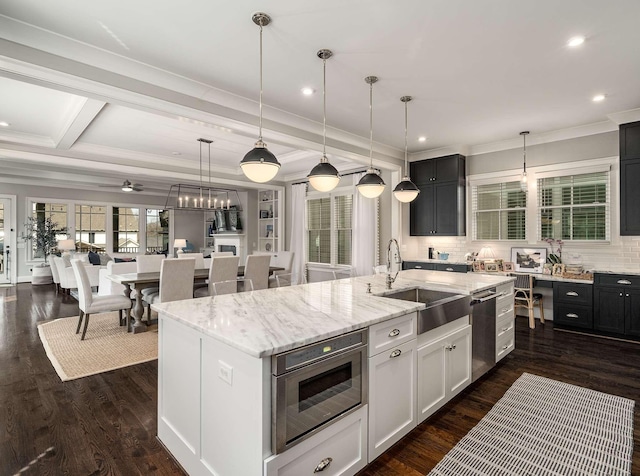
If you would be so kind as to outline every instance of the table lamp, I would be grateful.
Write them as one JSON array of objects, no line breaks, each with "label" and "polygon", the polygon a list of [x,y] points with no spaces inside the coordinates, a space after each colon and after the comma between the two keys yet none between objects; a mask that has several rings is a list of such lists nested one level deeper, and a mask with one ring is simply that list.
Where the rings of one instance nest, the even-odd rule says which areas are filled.
[{"label": "table lamp", "polygon": [[185,253],[184,252],[183,247],[184,249],[187,245],[187,240],[185,239],[175,239],[174,242],[174,249],[178,247],[177,254]]},{"label": "table lamp", "polygon": [[59,240],[57,244],[58,251],[62,251],[62,256],[66,256],[71,254],[71,251],[75,251],[75,240],[73,239],[67,239],[63,240]]},{"label": "table lamp", "polygon": [[493,260],[495,259],[495,255],[493,251],[490,247],[483,247],[478,254],[477,257],[478,260]]}]

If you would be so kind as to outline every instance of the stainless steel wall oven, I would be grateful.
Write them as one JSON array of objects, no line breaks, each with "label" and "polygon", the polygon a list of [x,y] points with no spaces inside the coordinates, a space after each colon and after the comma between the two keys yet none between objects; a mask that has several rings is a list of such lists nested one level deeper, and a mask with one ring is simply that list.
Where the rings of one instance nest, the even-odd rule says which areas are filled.
[{"label": "stainless steel wall oven", "polygon": [[358,408],[367,402],[367,329],[336,337],[277,355],[272,357],[272,450],[275,454],[280,453],[315,433],[337,418],[341,417]]}]

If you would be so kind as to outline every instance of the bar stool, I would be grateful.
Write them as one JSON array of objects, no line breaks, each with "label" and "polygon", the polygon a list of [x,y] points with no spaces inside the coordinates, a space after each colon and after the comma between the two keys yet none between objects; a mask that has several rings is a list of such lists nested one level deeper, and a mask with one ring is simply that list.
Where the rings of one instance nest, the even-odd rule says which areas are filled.
[{"label": "bar stool", "polygon": [[543,305],[543,298],[542,294],[532,292],[535,284],[535,278],[530,274],[516,274],[516,280],[514,284],[514,310],[521,308],[527,309],[529,320],[529,327],[534,330],[535,326],[534,309],[536,305],[540,311],[540,320],[543,325],[545,323]]}]

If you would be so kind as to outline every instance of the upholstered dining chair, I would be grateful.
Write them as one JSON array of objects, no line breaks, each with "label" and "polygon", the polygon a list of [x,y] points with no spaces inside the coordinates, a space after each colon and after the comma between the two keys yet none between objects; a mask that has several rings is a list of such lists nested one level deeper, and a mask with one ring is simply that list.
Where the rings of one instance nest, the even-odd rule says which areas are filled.
[{"label": "upholstered dining chair", "polygon": [[294,273],[285,273],[283,274],[277,274],[275,277],[276,282],[278,287],[282,287],[294,285],[299,284],[306,284],[306,276],[302,273],[299,277]]},{"label": "upholstered dining chair", "polygon": [[[84,326],[81,338],[84,341],[89,322],[90,314],[119,310],[120,325],[128,324],[129,318],[129,311],[132,305],[131,300],[123,295],[117,295],[101,296],[92,293],[91,284],[85,266],[78,260],[72,260],[71,263],[78,287],[78,298],[80,313],[76,334],[78,334],[84,318]],[[122,314],[126,311],[126,315]]]},{"label": "upholstered dining chair", "polygon": [[[268,287],[269,269],[271,256],[267,255],[249,255],[246,260],[244,278],[252,281],[253,290],[267,289]],[[240,282],[239,290],[241,291],[245,290]]]},{"label": "upholstered dining chair", "polygon": [[55,256],[49,254],[48,259],[48,260],[52,275],[52,278],[56,288],[56,295],[59,291],[60,287],[60,276],[58,272],[58,269],[54,261]]},{"label": "upholstered dining chair", "polygon": [[[136,257],[136,272],[139,273],[156,272],[160,272],[163,260],[166,259],[164,255],[140,255]],[[145,288],[140,291],[143,297],[150,294],[157,293],[160,289],[157,287],[152,287],[148,288]]]},{"label": "upholstered dining chair", "polygon": [[543,298],[542,294],[532,292],[535,285],[535,279],[533,275],[529,274],[516,274],[516,280],[514,284],[514,310],[518,308],[522,308],[527,310],[529,319],[529,327],[534,330],[535,326],[534,307],[538,306],[540,314],[540,320],[543,325],[545,322],[543,304]]},{"label": "upholstered dining chair", "polygon": [[195,259],[195,269],[203,269],[205,268],[204,259],[204,254],[202,253],[179,253],[177,258]]},{"label": "upholstered dining chair", "polygon": [[194,292],[194,297],[200,297],[213,296],[221,293],[219,292],[223,287],[214,293],[214,284],[223,282],[227,283],[226,288],[231,289],[225,293],[237,292],[237,281],[236,279],[238,271],[239,257],[235,256],[219,256],[215,255],[211,260],[209,272],[208,283],[207,287],[198,288]]},{"label": "upholstered dining chair", "polygon": [[237,293],[240,286],[245,291],[252,291],[253,287],[252,283],[250,279],[242,278],[237,278],[232,280],[227,280],[213,283],[211,289],[211,296],[218,296],[228,294]]},{"label": "upholstered dining chair", "polygon": [[195,266],[195,259],[165,259],[162,263],[160,272],[159,291],[142,297],[147,306],[147,316],[150,317],[151,311],[150,304],[190,299],[193,299],[193,286]]}]

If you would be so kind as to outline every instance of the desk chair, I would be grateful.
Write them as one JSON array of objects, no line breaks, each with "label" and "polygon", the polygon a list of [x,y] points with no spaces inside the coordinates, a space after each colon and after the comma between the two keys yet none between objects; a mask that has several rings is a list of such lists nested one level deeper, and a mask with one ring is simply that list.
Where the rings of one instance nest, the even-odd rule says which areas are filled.
[{"label": "desk chair", "polygon": [[535,306],[539,307],[540,313],[540,320],[543,325],[545,323],[543,305],[543,298],[542,294],[532,292],[535,284],[535,278],[530,274],[516,274],[516,280],[514,284],[514,310],[521,308],[527,309],[529,318],[529,328],[535,329],[534,308]]}]

